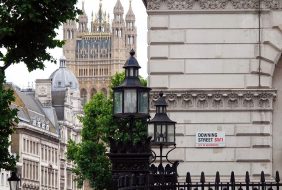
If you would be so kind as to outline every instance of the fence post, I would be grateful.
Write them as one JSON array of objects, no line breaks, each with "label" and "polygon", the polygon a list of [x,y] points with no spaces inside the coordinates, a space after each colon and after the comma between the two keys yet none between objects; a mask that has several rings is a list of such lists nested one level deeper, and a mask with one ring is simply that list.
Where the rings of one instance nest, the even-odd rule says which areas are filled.
[{"label": "fence post", "polygon": [[201,176],[200,180],[201,186],[201,190],[204,190],[205,179],[205,175],[204,172],[201,172]]},{"label": "fence post", "polygon": [[217,170],[216,174],[215,183],[215,190],[219,190],[220,176],[219,172]]},{"label": "fence post", "polygon": [[260,183],[261,181],[262,190],[265,190],[265,176],[263,171],[261,171],[261,178]]},{"label": "fence post", "polygon": [[249,185],[250,181],[249,172],[247,171],[245,176],[246,190],[249,190]]},{"label": "fence post", "polygon": [[280,172],[276,171],[276,175],[275,179],[277,186],[277,190],[279,190],[279,186],[280,178],[279,173]]}]

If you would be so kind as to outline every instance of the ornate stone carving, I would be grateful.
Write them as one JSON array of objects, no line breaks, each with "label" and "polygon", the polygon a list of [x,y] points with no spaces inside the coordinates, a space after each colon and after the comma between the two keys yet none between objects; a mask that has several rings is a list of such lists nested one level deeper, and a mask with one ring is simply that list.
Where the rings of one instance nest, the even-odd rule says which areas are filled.
[{"label": "ornate stone carving", "polygon": [[231,92],[228,96],[228,100],[227,101],[228,107],[233,108],[238,107],[239,100],[238,102],[239,99],[238,96],[239,98],[238,94],[236,94],[232,92],[232,94]]},{"label": "ornate stone carving", "polygon": [[263,0],[265,7],[269,9],[278,9],[279,8],[279,4],[278,0]]},{"label": "ornate stone carving", "polygon": [[218,93],[213,95],[212,106],[216,108],[219,108],[223,107],[223,100],[222,99],[223,95]]},{"label": "ornate stone carving", "polygon": [[207,95],[205,94],[199,94],[197,98],[197,107],[200,108],[207,108],[208,106]]},{"label": "ornate stone carving", "polygon": [[168,0],[167,3],[167,5],[168,9],[173,10],[191,9],[192,8],[194,4],[194,0]]},{"label": "ornate stone carving", "polygon": [[265,9],[279,9],[279,0],[260,0],[262,1],[256,0],[147,0],[147,9],[150,10],[158,10],[162,9],[175,10],[186,10],[197,9],[208,10],[229,9],[258,9],[259,7],[259,1],[261,4],[261,8]]},{"label": "ornate stone carving", "polygon": [[182,94],[182,106],[186,108],[193,107],[193,96],[191,94],[185,93],[187,94]]},{"label": "ornate stone carving", "polygon": [[270,106],[270,98],[271,98],[269,94],[265,93],[263,93],[259,95],[259,107],[261,107],[264,108],[262,107],[269,108]]},{"label": "ornate stone carving", "polygon": [[161,1],[162,0],[149,0],[147,5],[147,9],[150,10],[155,10],[160,9]]},{"label": "ornate stone carving", "polygon": [[[168,105],[168,110],[174,110],[178,111],[185,110],[220,110],[273,110],[273,102],[276,96],[276,90],[240,90],[236,91],[232,90],[222,90],[214,91],[210,90],[198,91],[164,91],[164,96]],[[151,110],[155,110],[154,103],[158,98],[158,92],[154,91],[151,94],[150,102]]]},{"label": "ornate stone carving", "polygon": [[259,8],[259,1],[257,0],[231,0],[231,2],[234,8],[237,9],[255,9]]},{"label": "ornate stone carving", "polygon": [[248,92],[248,93],[244,95],[243,106],[246,107],[254,107],[254,95]]},{"label": "ornate stone carving", "polygon": [[228,0],[199,0],[200,7],[203,9],[224,9],[226,7]]}]

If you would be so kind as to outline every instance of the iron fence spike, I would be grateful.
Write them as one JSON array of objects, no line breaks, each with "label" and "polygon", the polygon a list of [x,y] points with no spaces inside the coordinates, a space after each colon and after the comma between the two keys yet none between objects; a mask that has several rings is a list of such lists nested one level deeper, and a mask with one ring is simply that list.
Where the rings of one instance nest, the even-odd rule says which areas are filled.
[{"label": "iron fence spike", "polygon": [[235,183],[235,178],[234,171],[232,171],[231,174],[230,182],[233,183]]},{"label": "iron fence spike", "polygon": [[218,170],[216,173],[215,183],[220,183],[220,175]]},{"label": "iron fence spike", "polygon": [[276,171],[276,175],[275,180],[278,184],[280,182],[280,178],[279,173],[280,172]]},{"label": "iron fence spike", "polygon": [[246,171],[245,181],[247,184],[251,182],[250,181],[249,173],[250,172]]},{"label": "iron fence spike", "polygon": [[261,171],[261,178],[260,182],[263,183],[265,182],[265,176],[264,171]]},{"label": "iron fence spike", "polygon": [[201,183],[205,183],[205,176],[204,172],[201,172],[201,176],[200,181]]},{"label": "iron fence spike", "polygon": [[187,172],[186,177],[186,183],[192,183],[191,178],[190,172]]}]

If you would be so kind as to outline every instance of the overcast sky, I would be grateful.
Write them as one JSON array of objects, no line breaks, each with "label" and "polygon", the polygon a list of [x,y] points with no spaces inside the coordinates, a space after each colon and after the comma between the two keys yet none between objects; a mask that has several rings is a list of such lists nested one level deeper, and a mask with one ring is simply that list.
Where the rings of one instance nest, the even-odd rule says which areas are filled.
[{"label": "overcast sky", "polygon": [[[136,24],[138,33],[137,34],[137,53],[138,57],[137,58],[139,63],[142,68],[140,73],[143,77],[147,77],[147,16],[145,8],[141,0],[132,0],[132,7],[136,17]],[[45,62],[45,70],[37,70],[30,73],[27,70],[26,66],[23,64],[18,64],[10,66],[6,71],[7,82],[12,82],[22,88],[25,88],[32,85],[36,79],[44,79],[49,78],[52,72],[58,68],[60,64],[56,64]],[[88,16],[90,22],[92,10],[95,14],[99,8],[99,4],[100,0],[85,0],[85,10]],[[113,10],[116,0],[102,0],[103,10],[110,14],[111,20],[113,17]],[[62,54],[62,49],[58,48],[50,51],[54,58],[59,59]],[[129,4],[129,0],[120,0],[124,8],[124,17],[128,10]],[[62,39],[62,28],[57,30],[59,39]],[[78,7],[81,8],[82,0],[78,0]]]}]

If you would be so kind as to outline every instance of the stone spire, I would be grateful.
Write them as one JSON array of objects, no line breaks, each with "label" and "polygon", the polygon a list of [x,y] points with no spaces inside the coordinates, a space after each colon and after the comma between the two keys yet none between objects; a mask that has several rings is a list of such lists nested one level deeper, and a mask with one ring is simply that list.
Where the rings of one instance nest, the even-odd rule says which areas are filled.
[{"label": "stone spire", "polygon": [[126,22],[125,35],[125,42],[127,51],[131,51],[129,50],[134,49],[136,50],[137,46],[136,45],[137,35],[137,31],[135,25],[135,15],[132,9],[132,0],[128,0],[130,1],[130,5],[128,11],[126,15],[125,22]]},{"label": "stone spire", "polygon": [[82,2],[82,13],[83,14],[79,15],[78,20],[79,26],[78,31],[82,33],[84,32],[88,32],[87,24],[88,22],[88,18],[85,11],[84,6],[85,3],[84,0]]},{"label": "stone spire", "polygon": [[123,15],[124,14],[124,10],[122,5],[120,1],[121,0],[117,0],[116,4],[114,8],[114,15]]},{"label": "stone spire", "polygon": [[128,11],[126,15],[126,16],[125,20],[128,21],[135,21],[135,15],[132,9],[132,0],[128,0],[131,1],[128,3],[130,3]]}]

